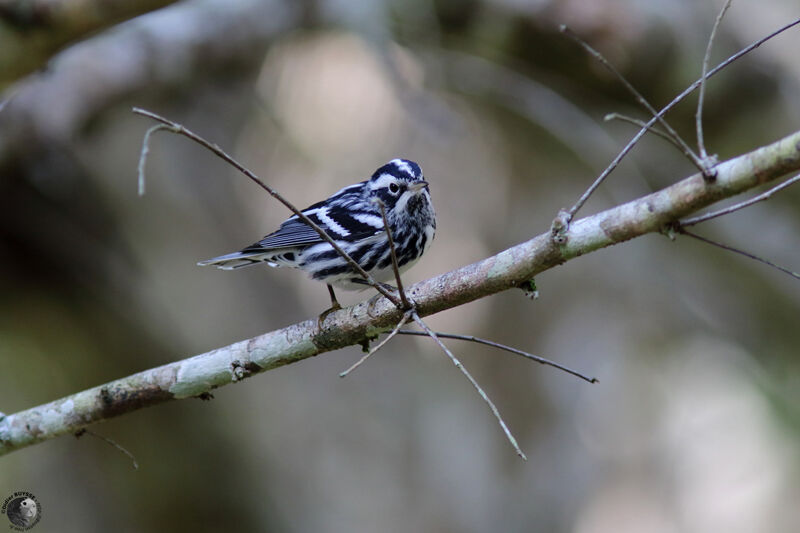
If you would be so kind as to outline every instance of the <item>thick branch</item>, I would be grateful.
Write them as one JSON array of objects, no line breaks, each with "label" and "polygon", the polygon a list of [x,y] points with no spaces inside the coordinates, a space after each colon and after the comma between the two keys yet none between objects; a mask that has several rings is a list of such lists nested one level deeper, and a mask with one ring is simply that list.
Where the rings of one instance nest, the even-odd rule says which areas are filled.
[{"label": "thick branch", "polygon": [[[374,303],[365,302],[329,314],[319,327],[317,319],[312,319],[213,351],[145,371],[0,419],[0,455],[62,434],[73,433],[91,424],[131,411],[170,400],[197,396],[216,388],[258,373],[329,351],[355,344],[389,329],[401,319],[403,313],[387,300],[381,299]],[[731,197],[800,168],[800,131],[777,142],[718,165],[716,182],[708,183],[698,173],[662,190],[573,223],[563,244],[553,244],[549,231],[484,260],[416,284],[407,290],[421,316],[431,315],[522,284],[542,272],[578,256],[652,232],[659,232],[668,225],[721,199]]]},{"label": "thick branch", "polygon": [[0,88],[21,77],[43,67],[52,55],[68,44],[90,35],[97,31],[175,2],[175,0],[0,0]]}]

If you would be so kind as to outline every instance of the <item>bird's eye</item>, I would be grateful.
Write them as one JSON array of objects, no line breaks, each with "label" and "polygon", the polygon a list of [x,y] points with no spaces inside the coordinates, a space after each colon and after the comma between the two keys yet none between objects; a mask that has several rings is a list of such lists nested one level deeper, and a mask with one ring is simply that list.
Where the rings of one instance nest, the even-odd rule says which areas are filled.
[{"label": "bird's eye", "polygon": [[398,184],[396,183],[391,183],[389,186],[389,190],[392,194],[396,194],[399,192],[400,188]]}]

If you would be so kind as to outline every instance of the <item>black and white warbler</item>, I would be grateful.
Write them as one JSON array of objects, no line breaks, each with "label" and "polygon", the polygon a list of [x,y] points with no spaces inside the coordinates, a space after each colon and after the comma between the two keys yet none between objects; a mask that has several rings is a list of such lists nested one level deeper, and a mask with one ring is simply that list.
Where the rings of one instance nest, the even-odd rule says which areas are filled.
[{"label": "black and white warbler", "polygon": [[[435,234],[436,222],[428,185],[418,164],[410,160],[394,159],[376,170],[370,179],[344,188],[325,200],[312,205],[301,211],[322,229],[355,261],[378,282],[388,281],[394,277],[389,243],[378,201],[383,202],[387,221],[394,241],[399,269],[401,273],[415,264],[431,244]],[[333,306],[338,307],[332,286],[353,290],[367,288],[366,282],[338,252],[311,227],[294,215],[281,224],[278,230],[242,250],[198,263],[229,270],[264,262],[270,266],[298,268],[308,273],[311,278],[327,283]]]}]

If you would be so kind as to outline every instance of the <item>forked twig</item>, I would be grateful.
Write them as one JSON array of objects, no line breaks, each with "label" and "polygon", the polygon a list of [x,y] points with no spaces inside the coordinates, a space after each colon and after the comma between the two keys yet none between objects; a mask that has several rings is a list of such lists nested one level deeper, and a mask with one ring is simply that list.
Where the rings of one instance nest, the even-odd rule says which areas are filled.
[{"label": "forked twig", "polygon": [[633,124],[645,129],[651,133],[666,140],[679,149],[682,147],[669,135],[653,126],[650,126],[642,120],[627,116],[614,112],[613,113],[609,113],[604,116],[604,121],[618,120],[622,122]]},{"label": "forked twig", "polygon": [[[769,40],[799,24],[800,24],[800,17],[781,27],[764,37],[753,42],[710,70],[703,78],[697,80],[677,96],[646,123],[646,128],[642,128],[623,148],[619,153],[587,189],[578,200],[561,218],[568,224],[589,198],[621,161],[632,149],[656,121],[700,86],[701,82],[710,78],[743,56],[762,45]],[[562,239],[567,227],[558,229],[559,235],[553,235]]]},{"label": "forked twig", "polygon": [[411,310],[411,315],[415,322],[424,330],[427,335],[433,339],[450,359],[453,363],[465,376],[477,391],[481,397],[488,405],[504,432],[508,440],[514,448],[518,456],[527,461],[527,458],[520,448],[514,436],[510,431],[495,405],[472,376],[463,365],[442,342],[434,331],[430,329],[424,321],[419,316],[415,310]]},{"label": "forked twig", "polygon": [[347,369],[339,374],[339,377],[343,378],[362,364],[371,356],[379,350],[400,332],[400,328],[407,323],[410,318],[411,318],[410,311],[406,311],[401,319],[389,335],[351,366]]},{"label": "forked twig", "polygon": [[[726,12],[731,4],[732,0],[727,0],[717,16],[710,35],[704,57],[702,67],[701,81],[696,114],[696,122],[697,140],[700,156],[706,167],[715,163],[715,158],[709,158],[704,143],[702,121],[702,115],[709,59],[714,40],[719,26]],[[704,171],[704,177],[708,177]]]},{"label": "forked twig", "polygon": [[409,302],[404,290],[399,269],[395,246],[382,201],[377,201],[380,208],[385,228],[389,242],[393,268],[401,300],[408,306],[403,317],[391,334],[346,372],[359,365],[368,357],[384,345],[394,336],[400,332],[400,328],[410,317],[424,330],[424,334],[434,340],[450,359],[453,363],[467,378],[482,398],[488,405],[516,452],[524,460],[528,459],[520,448],[515,438],[507,426],[496,406],[464,366],[442,342],[435,331],[430,329],[420,317],[413,303]]},{"label": "forked twig", "polygon": [[772,188],[767,191],[752,198],[720,210],[684,220],[679,222],[680,227],[684,228],[690,226],[716,218],[720,216],[726,215],[754,204],[768,199],[773,195],[783,189],[791,185],[800,181],[800,173],[790,179]]},{"label": "forked twig", "polygon": [[739,254],[767,265],[772,267],[793,277],[800,280],[800,274],[792,271],[786,268],[776,264],[768,260],[745,251],[728,245],[723,244],[688,231],[680,227],[675,230],[681,234],[689,236],[700,241],[720,248],[729,251]]},{"label": "forked twig", "polygon": [[705,164],[680,136],[656,110],[642,94],[598,51],[576,34],[567,25],[560,25],[560,31],[568,36],[576,42],[620,80],[623,85],[645,109],[647,109],[653,117],[657,119],[674,142],[698,169],[705,174],[708,170]]},{"label": "forked twig", "polygon": [[[452,334],[439,332],[435,332],[438,337],[443,338],[466,341],[489,346],[518,355],[537,362],[544,365],[548,365],[573,375],[590,383],[596,383],[600,381],[596,378],[587,376],[579,372],[560,364],[550,360],[513,347],[478,337],[467,335]],[[428,336],[426,332],[407,330],[399,330],[398,334],[414,336]]]},{"label": "forked twig", "polygon": [[139,171],[139,185],[140,195],[144,188],[144,169],[149,148],[148,144],[150,135],[161,129],[185,136],[209,150],[241,172],[285,206],[319,234],[321,238],[330,244],[333,248],[370,285],[399,308],[404,304],[380,284],[343,250],[326,232],[275,190],[268,186],[251,171],[229,155],[217,145],[208,141],[179,124],[152,112],[134,106],[133,112],[160,122],[164,126],[151,128],[146,133],[138,167]]}]

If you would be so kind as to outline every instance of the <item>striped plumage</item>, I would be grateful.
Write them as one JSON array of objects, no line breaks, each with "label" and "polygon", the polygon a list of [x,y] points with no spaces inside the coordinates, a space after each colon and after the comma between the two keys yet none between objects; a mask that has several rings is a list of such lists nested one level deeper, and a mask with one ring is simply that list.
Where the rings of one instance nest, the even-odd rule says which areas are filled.
[{"label": "striped plumage", "polygon": [[[370,179],[342,189],[329,198],[301,211],[319,226],[366,271],[377,281],[383,282],[393,280],[390,249],[379,207],[374,199],[378,198],[384,203],[387,219],[395,245],[401,273],[411,267],[429,247],[435,233],[436,223],[428,185],[419,166],[411,160],[394,159],[375,171]],[[200,265],[214,265],[223,269],[235,269],[263,262],[271,266],[297,268],[308,273],[312,279],[349,290],[366,288],[361,277],[316,231],[294,215],[285,221],[278,230],[242,250],[198,263]]]}]

